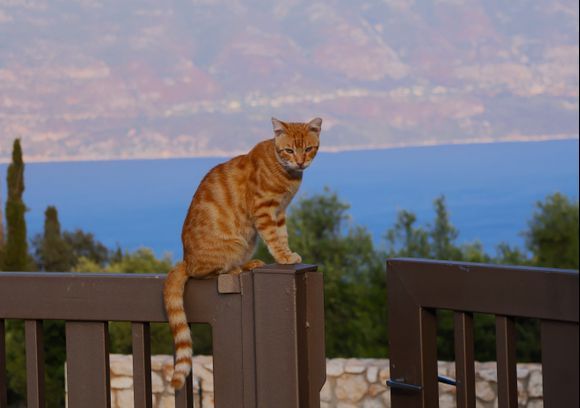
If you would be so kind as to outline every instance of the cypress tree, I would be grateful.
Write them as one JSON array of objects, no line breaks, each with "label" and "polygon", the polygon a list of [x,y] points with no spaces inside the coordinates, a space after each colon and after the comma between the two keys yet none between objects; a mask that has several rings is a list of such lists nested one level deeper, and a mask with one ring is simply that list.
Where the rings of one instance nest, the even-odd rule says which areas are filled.
[{"label": "cypress tree", "polygon": [[436,213],[435,223],[430,232],[430,236],[432,240],[432,256],[434,259],[447,260],[459,260],[462,256],[460,249],[456,247],[454,243],[458,235],[458,231],[450,222],[445,200],[445,196],[440,196],[434,200],[434,204]]},{"label": "cypress tree", "polygon": [[74,257],[71,247],[64,239],[61,233],[61,229],[58,217],[57,209],[53,206],[48,206],[45,212],[44,234],[41,240],[40,245],[36,245],[36,253],[38,261],[44,271],[54,271],[67,272],[71,270],[74,262]]},{"label": "cypress tree", "polygon": [[[46,375],[46,399],[49,406],[64,406],[64,399],[62,392],[64,385],[64,367],[66,356],[65,328],[64,321],[48,320],[43,322],[45,345]],[[37,253],[40,265],[44,271],[50,272],[57,271],[66,272],[72,268],[72,252],[70,247],[62,238],[57,209],[53,206],[48,206],[45,212],[44,232],[40,248],[37,247]]]},{"label": "cypress tree", "polygon": [[22,199],[24,188],[24,163],[22,157],[22,151],[19,139],[16,139],[13,144],[12,161],[7,170],[7,199],[5,208],[7,227],[6,242],[4,250],[3,269],[7,271],[23,271],[28,269],[29,263],[27,242],[25,216],[26,207]]},{"label": "cypress tree", "polygon": [[0,182],[0,269],[1,271],[4,263],[4,247],[5,243],[4,228],[4,220],[2,208],[2,187]]}]

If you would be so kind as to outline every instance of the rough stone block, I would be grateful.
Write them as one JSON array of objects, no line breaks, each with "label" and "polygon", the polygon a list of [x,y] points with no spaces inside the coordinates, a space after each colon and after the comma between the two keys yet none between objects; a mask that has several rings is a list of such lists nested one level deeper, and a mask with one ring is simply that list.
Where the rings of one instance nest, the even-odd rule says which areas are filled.
[{"label": "rough stone block", "polygon": [[125,389],[132,389],[133,387],[133,379],[132,377],[120,376],[114,376],[116,377],[112,377],[110,381],[111,389],[120,389],[118,390]]},{"label": "rough stone block", "polygon": [[517,374],[517,378],[521,380],[526,379],[529,375],[530,370],[527,367],[523,366],[518,366],[516,370]]},{"label": "rough stone block", "polygon": [[526,388],[523,381],[519,380],[517,381],[518,401],[518,402],[520,406],[526,406],[528,398],[528,396]]},{"label": "rough stone block", "polygon": [[497,383],[497,372],[496,368],[482,368],[478,373],[479,377],[484,381],[493,382]]},{"label": "rough stone block", "polygon": [[155,372],[151,372],[151,380],[152,392],[155,393],[161,393],[165,390],[165,385],[161,376],[161,375]]},{"label": "rough stone block", "polygon": [[455,408],[456,406],[456,400],[455,395],[454,395],[447,393],[445,394],[440,394],[439,397],[439,408]]},{"label": "rough stone block", "polygon": [[134,397],[132,389],[130,390],[121,390],[117,391],[116,400],[117,407],[122,408],[130,408],[134,407]]},{"label": "rough stone block", "polygon": [[371,384],[369,387],[368,391],[368,395],[374,398],[375,397],[381,394],[386,391],[387,391],[387,387],[380,384]]},{"label": "rough stone block", "polygon": [[386,382],[390,377],[390,370],[388,366],[380,369],[379,374],[379,382],[382,384],[386,384]]},{"label": "rough stone block", "polygon": [[391,395],[390,390],[388,390],[381,395],[384,405],[386,408],[390,408],[391,406]]},{"label": "rough stone block", "polygon": [[111,354],[109,358],[110,368],[111,373],[121,376],[132,376],[133,374],[132,355],[127,355]]},{"label": "rough stone block", "polygon": [[531,399],[533,400],[529,400],[526,408],[544,408],[543,400],[541,399]]},{"label": "rough stone block", "polygon": [[174,365],[173,360],[168,360],[170,361],[165,361],[162,368],[163,377],[166,382],[170,382],[174,371]]},{"label": "rough stone block", "polygon": [[158,404],[158,408],[175,408],[175,399],[174,395],[165,394],[161,396]]},{"label": "rough stone block", "polygon": [[338,402],[338,405],[337,403],[336,408],[357,408],[359,407],[355,404],[350,403],[346,402]]},{"label": "rough stone block", "polygon": [[365,395],[368,389],[368,385],[363,377],[359,375],[345,374],[337,379],[335,391],[337,397],[340,401],[357,402],[362,399]]},{"label": "rough stone block", "polygon": [[496,397],[496,395],[495,391],[491,386],[489,382],[483,381],[478,381],[475,386],[477,399],[478,398],[487,402],[493,401]]},{"label": "rough stone block", "polygon": [[333,377],[337,377],[343,374],[344,372],[344,359],[334,359],[330,360],[327,360],[327,365],[326,372],[327,376]]},{"label": "rough stone block", "polygon": [[543,396],[543,386],[542,373],[539,371],[532,371],[528,383],[528,393],[529,397],[534,398]]},{"label": "rough stone block", "polygon": [[151,367],[153,371],[158,371],[162,370],[164,364],[166,364],[173,361],[172,357],[165,355],[156,355],[151,357]]},{"label": "rough stone block", "polygon": [[378,375],[378,371],[379,371],[378,367],[374,366],[369,366],[367,369],[366,377],[368,382],[371,383],[373,383],[377,381]]},{"label": "rough stone block", "polygon": [[355,374],[359,374],[365,372],[366,368],[366,365],[362,362],[358,360],[354,359],[348,359],[345,364],[344,371],[347,373]]},{"label": "rough stone block", "polygon": [[214,388],[213,373],[201,367],[198,367],[196,371],[196,377],[198,377],[201,381],[201,387],[204,392],[212,392],[213,394]]},{"label": "rough stone block", "polygon": [[321,401],[329,402],[332,401],[332,395],[333,397],[331,380],[327,378],[327,380],[323,386],[320,393],[320,397]]},{"label": "rough stone block", "polygon": [[370,399],[368,398],[364,400],[362,404],[362,408],[383,408],[384,406],[380,399]]}]

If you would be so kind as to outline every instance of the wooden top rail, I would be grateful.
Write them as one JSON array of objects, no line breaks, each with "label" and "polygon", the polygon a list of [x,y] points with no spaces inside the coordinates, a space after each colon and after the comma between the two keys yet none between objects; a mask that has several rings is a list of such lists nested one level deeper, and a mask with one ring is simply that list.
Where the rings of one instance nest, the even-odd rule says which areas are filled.
[{"label": "wooden top rail", "polygon": [[462,310],[475,312],[575,322],[579,322],[579,284],[578,271],[570,270],[452,262],[402,258],[387,260],[387,273],[392,272],[393,278],[399,281],[402,287],[423,306],[443,309]]},{"label": "wooden top rail", "polygon": [[[165,275],[143,274],[102,274],[1,272],[0,277],[0,310],[3,317],[18,319],[51,319],[93,321],[126,321],[163,322],[167,321],[163,307],[162,292]],[[185,296],[188,300],[186,304],[188,318],[192,323],[211,322],[220,304],[227,301],[229,297],[220,297],[216,284],[216,279],[196,281],[187,285]]]},{"label": "wooden top rail", "polygon": [[[214,368],[215,406],[219,408],[278,407],[282,408],[319,407],[319,392],[325,380],[323,291],[322,275],[314,265],[268,265],[259,269],[236,276],[224,275],[213,279],[188,281],[185,292],[185,309],[190,323],[209,323],[212,328]],[[0,272],[0,407],[6,402],[5,350],[4,345],[4,319],[21,319],[26,321],[26,339],[28,407],[44,407],[44,376],[42,319],[66,320],[68,405],[72,408],[110,407],[110,394],[108,352],[108,321],[132,321],[135,400],[136,407],[151,407],[151,382],[149,322],[166,322],[162,299],[162,291],[165,275]],[[176,407],[192,406],[191,377],[186,387],[176,394]]]}]

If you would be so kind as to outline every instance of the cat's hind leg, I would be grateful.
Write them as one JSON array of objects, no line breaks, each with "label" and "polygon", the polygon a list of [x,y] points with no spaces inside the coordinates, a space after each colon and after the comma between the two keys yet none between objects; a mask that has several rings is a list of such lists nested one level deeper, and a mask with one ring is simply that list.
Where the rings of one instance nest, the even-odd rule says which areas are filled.
[{"label": "cat's hind leg", "polygon": [[253,259],[241,265],[241,269],[244,271],[248,271],[256,269],[261,267],[265,265],[265,262],[262,261],[258,259]]},{"label": "cat's hind leg", "polygon": [[237,266],[236,267],[232,267],[226,270],[221,271],[220,274],[220,275],[225,274],[238,275],[243,271],[241,267]]}]

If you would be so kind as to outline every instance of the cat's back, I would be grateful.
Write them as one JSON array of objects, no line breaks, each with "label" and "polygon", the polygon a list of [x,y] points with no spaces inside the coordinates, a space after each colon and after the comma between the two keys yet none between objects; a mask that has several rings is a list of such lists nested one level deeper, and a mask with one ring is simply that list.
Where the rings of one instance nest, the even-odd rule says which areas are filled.
[{"label": "cat's back", "polygon": [[253,196],[252,187],[255,183],[251,180],[256,173],[256,161],[252,154],[248,154],[237,156],[212,168],[201,181],[194,195],[184,222],[182,232],[182,238],[186,247],[190,247],[191,239],[201,234],[207,238],[217,234],[221,237],[234,234],[247,232],[251,223],[251,197]]},{"label": "cat's back", "polygon": [[259,169],[264,169],[268,167],[269,156],[273,154],[273,144],[272,140],[266,140],[259,143],[246,154],[237,156],[215,166],[209,171],[201,182],[198,191],[203,188],[210,188],[211,186],[222,185],[235,188],[242,188],[250,186],[250,181]]},{"label": "cat's back", "polygon": [[247,183],[249,167],[252,166],[247,155],[241,155],[219,164],[209,170],[200,183],[194,196],[193,200],[194,202],[200,199],[207,199],[217,194],[219,196],[224,199],[228,199],[228,195],[234,191],[243,189]]}]

